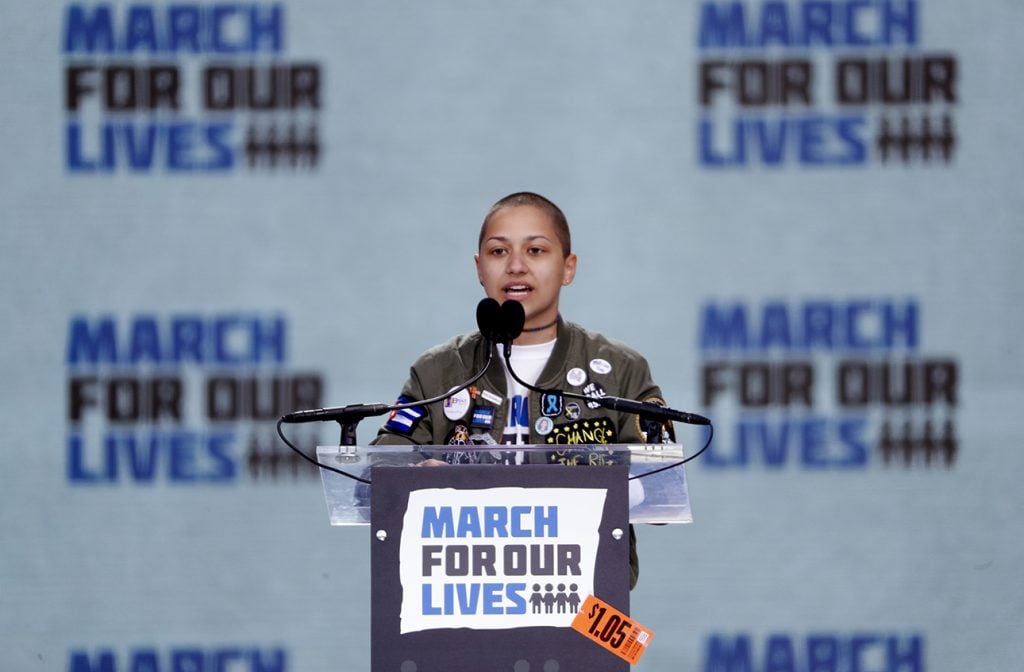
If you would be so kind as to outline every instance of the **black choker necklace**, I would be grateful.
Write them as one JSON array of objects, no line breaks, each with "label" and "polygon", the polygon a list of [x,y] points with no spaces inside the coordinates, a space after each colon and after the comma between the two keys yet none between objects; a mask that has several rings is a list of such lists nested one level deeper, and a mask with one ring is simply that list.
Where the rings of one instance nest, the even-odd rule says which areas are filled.
[{"label": "black choker necklace", "polygon": [[523,328],[522,331],[525,332],[537,332],[545,330],[551,327],[556,325],[561,319],[560,313],[555,317],[555,320],[547,324],[538,327],[528,328]]}]

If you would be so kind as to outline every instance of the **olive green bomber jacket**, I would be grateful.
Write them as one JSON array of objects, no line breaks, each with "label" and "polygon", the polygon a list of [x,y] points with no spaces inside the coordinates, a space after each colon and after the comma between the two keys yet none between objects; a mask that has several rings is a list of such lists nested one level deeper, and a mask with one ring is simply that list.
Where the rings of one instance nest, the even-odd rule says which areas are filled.
[{"label": "olive green bomber jacket", "polygon": [[[652,379],[648,363],[639,353],[623,344],[569,322],[560,321],[554,349],[536,384],[539,388],[572,392],[585,395],[606,395],[663,404],[662,393]],[[443,404],[435,404],[395,413],[381,429],[373,443],[385,444],[454,445],[469,443],[474,434],[489,434],[494,443],[500,444],[510,408],[506,400],[506,381],[504,367],[494,361],[484,377],[468,390]],[[558,408],[538,394],[529,394],[530,444],[546,445],[644,443],[648,441],[637,416],[605,409],[578,399],[564,398]],[[414,363],[399,400],[409,402],[433,397],[464,383],[483,367],[487,357],[485,341],[479,331],[456,337],[427,351]],[[474,443],[493,443],[476,438]],[[651,437],[651,442],[659,442],[661,437]]]},{"label": "olive green bomber jacket", "polygon": [[[664,405],[661,389],[653,381],[647,361],[634,349],[570,322],[559,321],[556,343],[535,387],[593,396],[608,395]],[[446,402],[394,412],[372,443],[379,444],[453,445],[476,443],[500,444],[510,409],[506,399],[507,386],[504,367],[493,362],[484,376],[468,390],[449,398]],[[551,445],[556,452],[563,446],[584,444],[647,443],[649,433],[663,431],[658,424],[642,426],[638,416],[606,409],[576,398],[543,399],[541,394],[530,394],[528,415],[530,444]],[[430,398],[463,384],[482,368],[487,358],[487,343],[479,332],[461,335],[427,351],[413,365],[398,401],[404,403]],[[630,525],[630,588],[637,584],[639,569],[635,531]],[[659,442],[662,436],[652,436],[649,442]]]}]

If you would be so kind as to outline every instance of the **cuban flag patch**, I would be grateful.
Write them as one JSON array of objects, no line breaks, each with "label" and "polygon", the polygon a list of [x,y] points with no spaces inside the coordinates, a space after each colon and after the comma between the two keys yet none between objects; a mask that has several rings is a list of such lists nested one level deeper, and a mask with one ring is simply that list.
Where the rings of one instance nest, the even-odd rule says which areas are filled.
[{"label": "cuban flag patch", "polygon": [[[410,434],[426,414],[426,410],[421,406],[414,406],[409,408],[392,411],[385,426],[387,429],[405,434]],[[415,401],[405,396],[400,396],[395,404],[400,405]]]}]

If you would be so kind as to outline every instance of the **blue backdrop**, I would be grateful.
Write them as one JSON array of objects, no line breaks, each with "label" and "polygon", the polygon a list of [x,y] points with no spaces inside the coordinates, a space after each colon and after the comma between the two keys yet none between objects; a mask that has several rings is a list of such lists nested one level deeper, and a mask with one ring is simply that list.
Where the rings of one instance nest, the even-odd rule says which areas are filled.
[{"label": "blue backdrop", "polygon": [[[694,524],[639,529],[643,574],[632,596],[632,615],[657,634],[639,669],[714,672],[1012,670],[1022,656],[1021,490],[1024,389],[1021,194],[1021,6],[992,0],[967,5],[946,0],[484,3],[293,0],[275,3],[2,2],[0,156],[3,381],[0,396],[6,439],[0,458],[0,661],[10,670],[366,670],[369,658],[368,531],[329,527],[317,474],[291,458],[274,434],[272,419],[296,407],[393,400],[415,356],[455,333],[472,330],[479,291],[472,262],[479,223],[491,202],[514,190],[537,190],[561,205],[570,219],[580,260],[577,281],[563,293],[563,314],[643,351],[672,406],[706,414],[716,422],[715,443],[688,469]],[[291,433],[304,447],[336,440],[335,430],[304,427]],[[678,429],[691,453],[704,441],[701,429]]]}]

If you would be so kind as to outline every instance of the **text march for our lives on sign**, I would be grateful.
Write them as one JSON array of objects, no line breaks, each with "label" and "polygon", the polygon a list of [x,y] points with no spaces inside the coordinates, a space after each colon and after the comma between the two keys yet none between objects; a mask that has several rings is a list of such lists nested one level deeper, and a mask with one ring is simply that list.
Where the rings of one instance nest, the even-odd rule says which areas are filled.
[{"label": "text march for our lives on sign", "polygon": [[427,489],[411,492],[404,518],[400,556],[400,578],[402,586],[401,633],[441,628],[499,629],[542,626],[568,627],[585,597],[593,593],[601,520],[607,491],[594,488],[536,488],[500,487],[483,490]]}]

